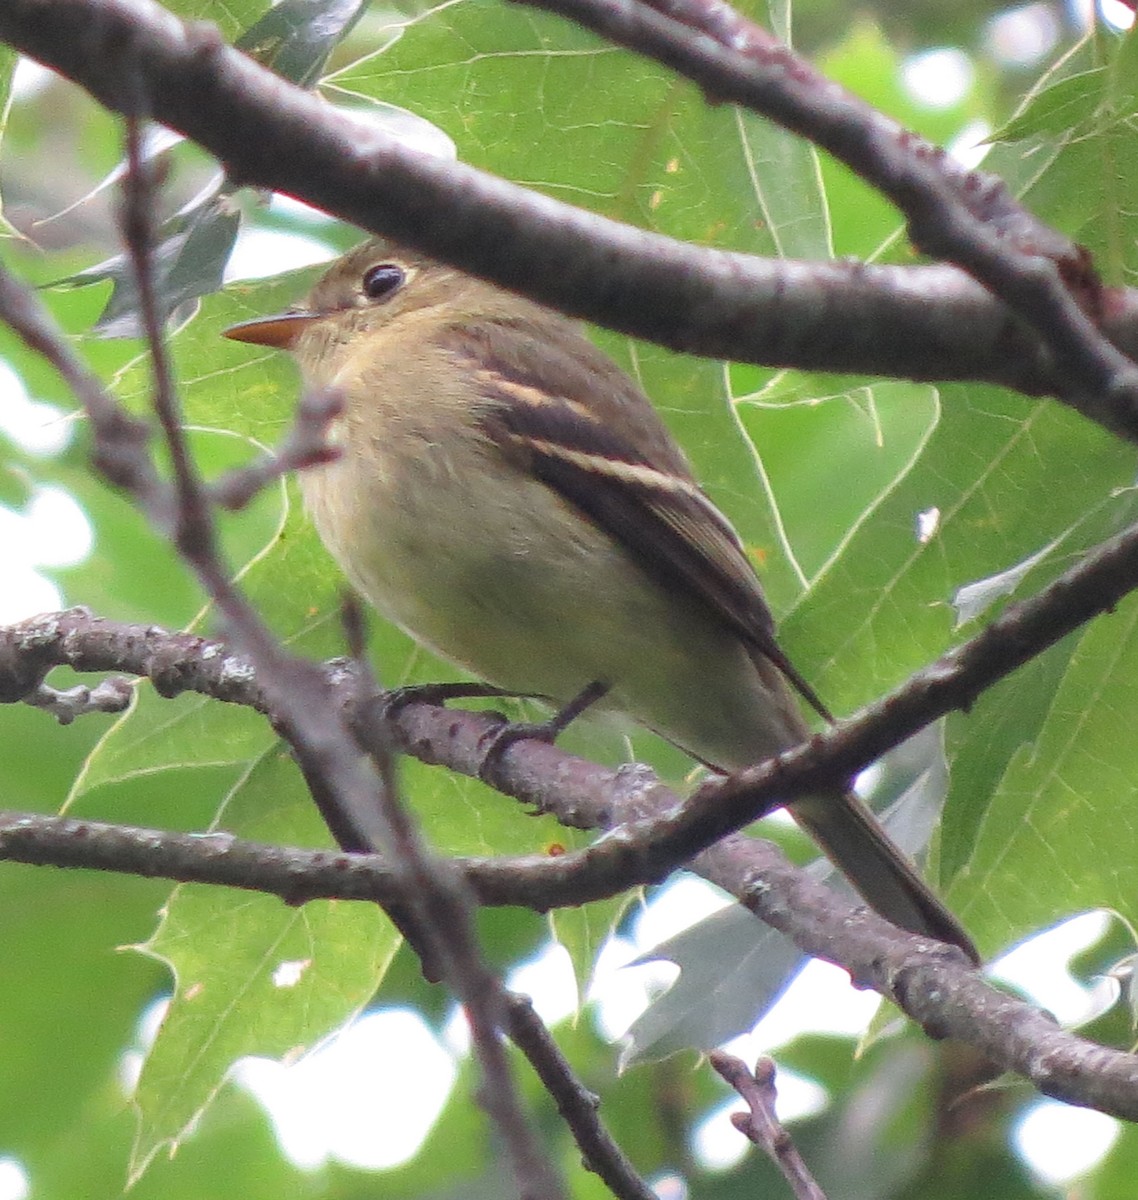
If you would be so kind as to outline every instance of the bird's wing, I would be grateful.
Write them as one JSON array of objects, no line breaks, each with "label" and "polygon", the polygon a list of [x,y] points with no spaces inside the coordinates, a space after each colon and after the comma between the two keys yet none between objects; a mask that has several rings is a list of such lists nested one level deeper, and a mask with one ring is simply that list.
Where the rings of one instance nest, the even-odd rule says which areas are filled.
[{"label": "bird's wing", "polygon": [[[774,664],[820,715],[831,720],[828,710],[777,645],[772,618],[757,577],[733,528],[692,478],[686,463],[646,398],[631,380],[566,322],[561,343],[528,337],[522,324],[482,327],[473,338],[468,325],[449,347],[477,379],[482,406],[478,422],[492,440],[627,549],[650,574],[702,601],[714,614],[732,626],[746,643]],[[619,405],[622,426],[632,419],[637,433],[636,445],[609,421]],[[597,404],[598,369],[606,396]],[[550,381],[557,380],[557,394],[551,394]],[[549,353],[559,358],[551,371]]]}]

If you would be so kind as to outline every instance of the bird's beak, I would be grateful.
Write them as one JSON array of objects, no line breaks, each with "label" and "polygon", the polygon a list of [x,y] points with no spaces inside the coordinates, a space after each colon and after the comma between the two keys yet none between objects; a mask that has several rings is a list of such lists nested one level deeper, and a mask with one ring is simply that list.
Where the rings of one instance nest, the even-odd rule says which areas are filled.
[{"label": "bird's beak", "polygon": [[281,349],[292,349],[304,330],[325,314],[301,310],[255,319],[237,324],[224,330],[223,336],[238,341]]}]

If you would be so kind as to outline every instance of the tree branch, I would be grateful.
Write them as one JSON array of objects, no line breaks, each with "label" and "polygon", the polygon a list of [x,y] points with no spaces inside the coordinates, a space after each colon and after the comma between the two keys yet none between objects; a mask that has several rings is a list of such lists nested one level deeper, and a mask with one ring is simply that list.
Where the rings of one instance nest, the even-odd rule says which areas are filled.
[{"label": "tree branch", "polygon": [[[556,748],[531,740],[520,741],[501,755],[499,781],[508,793],[571,826],[610,829],[616,824],[614,797],[623,796],[621,821],[643,816],[641,825],[627,825],[578,855],[565,855],[549,871],[580,874],[584,893],[607,895],[638,882],[655,882],[722,837],[750,823],[772,807],[845,781],[936,719],[969,706],[985,690],[1094,617],[1109,612],[1138,585],[1138,525],[1132,527],[1095,550],[1038,595],[1009,607],[979,634],[914,675],[895,692],[786,753],[723,780],[710,780],[682,805],[631,771],[613,772],[562,756]],[[113,626],[80,609],[28,620],[0,631],[0,700],[18,701],[38,686],[51,666],[67,664],[79,671],[117,670],[150,676],[164,696],[189,689],[270,712],[252,665],[201,638],[144,627]],[[397,747],[422,759],[478,778],[485,759],[490,719],[413,702],[397,711],[391,730]],[[340,704],[350,705],[357,696],[351,664],[334,666],[328,686],[339,689]]]},{"label": "tree branch", "polygon": [[477,900],[458,866],[432,851],[400,798],[391,739],[371,699],[379,691],[365,656],[365,623],[356,601],[345,603],[344,621],[352,654],[356,688],[354,732],[358,742],[367,750],[383,781],[375,802],[381,825],[382,847],[399,878],[402,895],[396,910],[406,912],[415,945],[425,963],[439,964],[442,976],[462,1005],[471,1034],[473,1050],[482,1072],[477,1098],[494,1123],[502,1139],[506,1157],[522,1200],[558,1200],[566,1194],[559,1174],[544,1152],[525,1113],[501,1035],[511,1025],[511,1001],[500,979],[487,965],[478,942],[475,921]]},{"label": "tree branch", "polygon": [[764,115],[830,152],[894,203],[905,216],[913,243],[928,255],[955,263],[981,282],[1045,339],[1060,365],[1060,396],[1079,398],[1079,408],[1130,429],[1138,418],[1138,366],[1106,339],[1096,325],[1100,306],[1099,285],[1083,251],[1022,208],[997,177],[963,169],[946,154],[817,73],[809,63],[721,0],[524,0],[527,4],[557,12],[633,50],[656,59],[698,83],[714,102],[733,101]]},{"label": "tree branch", "polygon": [[508,999],[510,1037],[524,1053],[557,1106],[558,1111],[572,1132],[583,1157],[583,1166],[597,1174],[618,1200],[657,1200],[656,1194],[637,1173],[599,1119],[599,1098],[588,1091],[574,1074],[568,1062],[536,1013],[528,997],[511,994]]},{"label": "tree branch", "polygon": [[760,1058],[753,1073],[741,1059],[721,1051],[713,1051],[709,1056],[709,1063],[748,1105],[749,1113],[732,1112],[731,1120],[735,1128],[766,1153],[782,1173],[797,1200],[826,1200],[825,1195],[811,1174],[788,1133],[778,1120],[775,1111],[777,1093],[775,1085],[776,1064],[769,1057]]},{"label": "tree branch", "polygon": [[[687,245],[606,220],[459,164],[447,163],[412,151],[272,74],[224,43],[213,27],[185,24],[149,0],[7,0],[0,8],[0,38],[73,79],[117,112],[126,107],[123,78],[140,79],[153,118],[200,143],[244,181],[290,194],[373,232],[385,234],[565,311],[639,337],[700,355],[802,369],[876,373],[923,380],[974,379],[1000,383],[1034,395],[1064,393],[1066,377],[1048,347],[977,283],[951,267],[868,267],[860,264],[775,262]],[[1104,331],[1124,352],[1138,353],[1138,294],[1112,291],[1101,298]],[[1108,396],[1089,401],[1064,395],[1092,418],[1133,440],[1138,438],[1138,420],[1130,406]]]},{"label": "tree branch", "polygon": [[[755,913],[793,938],[802,949],[850,969],[857,983],[889,997],[932,1036],[956,1038],[977,1048],[995,1063],[1028,1079],[1045,1094],[1138,1122],[1138,1056],[1098,1045],[1058,1028],[1048,1015],[988,985],[960,954],[899,931],[866,909],[853,912],[839,897],[785,860],[774,846],[761,840],[734,836],[699,857],[694,864],[705,877],[732,892]],[[139,830],[34,814],[0,814],[0,858],[33,863],[120,870],[143,875],[218,882],[272,892],[292,903],[318,897],[375,901],[397,891],[391,871],[376,857],[258,846],[221,834],[191,835]],[[513,894],[492,882],[506,874],[499,863],[456,859],[483,904]],[[178,860],[177,872],[165,869]]]}]

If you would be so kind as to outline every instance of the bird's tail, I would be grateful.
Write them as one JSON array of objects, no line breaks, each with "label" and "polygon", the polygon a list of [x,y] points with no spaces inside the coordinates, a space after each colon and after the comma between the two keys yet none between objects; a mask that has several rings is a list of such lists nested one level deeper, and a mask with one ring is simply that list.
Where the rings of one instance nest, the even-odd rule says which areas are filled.
[{"label": "bird's tail", "polygon": [[898,926],[960,947],[975,964],[981,961],[977,950],[959,922],[930,889],[867,806],[852,792],[805,798],[794,803],[788,810],[847,878],[871,907]]}]

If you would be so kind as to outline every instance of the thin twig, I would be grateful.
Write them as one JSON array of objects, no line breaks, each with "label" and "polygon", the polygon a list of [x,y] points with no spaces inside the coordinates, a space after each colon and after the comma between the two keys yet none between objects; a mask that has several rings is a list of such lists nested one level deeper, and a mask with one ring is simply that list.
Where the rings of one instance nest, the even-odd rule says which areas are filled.
[{"label": "thin twig", "polygon": [[[374,849],[374,797],[379,781],[359,753],[328,702],[325,678],[314,665],[285,653],[269,629],[232,584],[218,546],[208,493],[193,464],[183,427],[165,335],[165,317],[157,293],[152,222],[155,175],[143,152],[140,117],[130,110],[127,120],[127,167],[124,177],[124,230],[127,253],[133,265],[142,326],[151,352],[154,406],[170,454],[173,470],[173,539],[183,559],[190,566],[217,609],[235,646],[249,656],[267,696],[274,723],[293,749],[327,824],[345,849],[360,850]],[[139,76],[131,103],[142,106],[146,81]]]},{"label": "thin twig", "polygon": [[721,1051],[712,1051],[708,1062],[748,1105],[749,1113],[733,1113],[731,1119],[733,1126],[768,1155],[784,1176],[797,1200],[826,1200],[825,1195],[806,1165],[789,1135],[776,1116],[775,1062],[767,1057],[760,1058],[753,1073],[741,1059]]},{"label": "thin twig", "polygon": [[511,1038],[529,1060],[571,1131],[583,1157],[583,1165],[598,1175],[613,1194],[621,1200],[657,1200],[656,1195],[636,1171],[608,1132],[600,1118],[598,1097],[589,1091],[577,1077],[527,997],[508,993],[506,998]]},{"label": "thin twig", "polygon": [[120,713],[126,710],[133,695],[133,688],[130,681],[120,676],[113,676],[92,687],[81,684],[62,690],[43,684],[29,692],[24,698],[24,703],[48,712],[62,725],[68,725],[78,718],[93,713]]},{"label": "thin twig", "polygon": [[[402,906],[410,916],[415,940],[423,945],[423,964],[440,964],[441,974],[463,1006],[482,1077],[477,1096],[502,1137],[519,1195],[525,1200],[556,1200],[565,1190],[527,1118],[501,1036],[510,1021],[507,994],[499,978],[486,963],[478,945],[475,923],[477,900],[456,864],[432,852],[400,797],[389,730],[379,722],[357,719],[354,727],[383,781],[376,802],[382,826],[382,845],[401,880]],[[366,658],[365,624],[358,603],[351,597],[344,602],[344,624],[356,668],[356,712],[377,713],[372,700],[380,692]]]},{"label": "thin twig", "polygon": [[291,428],[275,450],[254,463],[231,471],[215,482],[211,490],[212,499],[220,506],[233,511],[242,509],[266,486],[292,471],[298,471],[335,461],[341,455],[341,448],[328,442],[329,426],[343,413],[344,403],[343,395],[334,389],[302,393],[296,408]]}]

